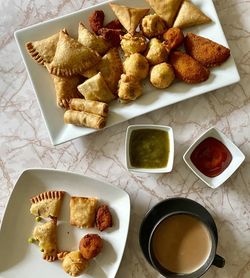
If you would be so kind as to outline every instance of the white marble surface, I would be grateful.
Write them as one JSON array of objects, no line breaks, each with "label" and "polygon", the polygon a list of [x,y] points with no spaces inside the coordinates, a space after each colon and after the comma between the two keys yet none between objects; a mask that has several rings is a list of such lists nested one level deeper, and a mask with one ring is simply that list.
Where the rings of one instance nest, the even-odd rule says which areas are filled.
[{"label": "white marble surface", "polygon": [[[212,213],[218,226],[219,240],[218,252],[226,258],[226,265],[224,269],[211,268],[203,277],[238,278],[250,278],[250,173],[249,169],[250,157],[250,44],[250,2],[246,0],[218,0],[214,1],[223,28],[240,73],[241,80],[238,84],[215,91],[199,97],[170,106],[105,130],[97,134],[90,135],[56,147],[52,146],[26,71],[13,36],[15,30],[89,6],[103,1],[84,0],[86,1],[72,0],[55,1],[5,0],[0,4],[0,120],[0,220],[2,219],[5,206],[12,189],[18,177],[23,170],[30,167],[42,167],[69,170],[109,182],[127,191],[131,198],[131,222],[126,249],[117,277],[160,277],[145,260],[138,244],[138,230],[143,216],[147,210],[162,199],[175,196],[188,197],[201,203]],[[211,126],[215,126],[223,132],[236,143],[246,156],[245,162],[235,174],[222,186],[216,190],[209,189],[187,168],[182,159],[182,155],[195,138]],[[171,125],[175,135],[175,155],[174,170],[169,174],[158,175],[136,174],[129,173],[124,166],[124,142],[126,127],[135,123],[148,123]]]}]

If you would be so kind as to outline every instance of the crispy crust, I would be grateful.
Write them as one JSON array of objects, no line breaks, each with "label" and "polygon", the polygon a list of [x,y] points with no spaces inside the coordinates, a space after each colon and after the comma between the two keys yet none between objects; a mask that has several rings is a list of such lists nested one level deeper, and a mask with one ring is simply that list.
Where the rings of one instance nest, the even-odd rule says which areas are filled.
[{"label": "crispy crust", "polygon": [[39,53],[35,48],[32,42],[28,42],[27,44],[26,42],[26,48],[33,59],[39,64],[43,65],[45,61],[44,60]]},{"label": "crispy crust", "polygon": [[96,216],[96,224],[97,228],[101,231],[103,231],[108,228],[111,227],[112,227],[113,224],[112,215],[110,211],[108,206],[106,205],[102,205],[98,208]]},{"label": "crispy crust", "polygon": [[49,191],[41,193],[40,194],[35,196],[30,199],[32,203],[36,203],[42,201],[42,200],[51,199],[59,199],[63,198],[65,192],[63,191]]},{"label": "crispy crust", "polygon": [[89,260],[97,256],[101,251],[103,247],[103,241],[101,237],[97,234],[87,234],[80,240],[79,247],[80,252],[84,259]]}]

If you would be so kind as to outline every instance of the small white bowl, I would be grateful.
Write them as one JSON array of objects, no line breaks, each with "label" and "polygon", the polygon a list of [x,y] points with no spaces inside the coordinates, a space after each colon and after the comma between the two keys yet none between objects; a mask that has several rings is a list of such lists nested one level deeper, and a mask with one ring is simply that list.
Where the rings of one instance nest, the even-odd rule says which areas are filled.
[{"label": "small white bowl", "polygon": [[[226,181],[237,169],[241,165],[245,158],[245,156],[235,144],[230,140],[221,132],[215,128],[212,127],[200,136],[188,149],[183,156],[184,161],[188,166],[194,173],[196,175],[206,184],[210,187],[214,189],[218,187]],[[192,162],[190,157],[195,148],[204,140],[209,137],[212,137],[218,140],[224,144],[230,152],[232,156],[232,159],[230,163],[227,167],[222,173],[215,177],[209,177],[200,172]]]},{"label": "small white bowl", "polygon": [[[172,128],[168,126],[158,125],[147,124],[143,124],[141,125],[132,125],[128,126],[126,134],[125,145],[125,160],[126,166],[129,171],[139,172],[150,173],[164,173],[171,172],[172,168],[173,168],[174,154],[174,139],[173,132]],[[131,135],[134,130],[138,130],[140,129],[144,129],[161,130],[165,131],[168,134],[169,138],[169,154],[168,161],[166,166],[161,168],[138,168],[131,165],[130,156],[129,157],[130,149],[130,143]]]}]

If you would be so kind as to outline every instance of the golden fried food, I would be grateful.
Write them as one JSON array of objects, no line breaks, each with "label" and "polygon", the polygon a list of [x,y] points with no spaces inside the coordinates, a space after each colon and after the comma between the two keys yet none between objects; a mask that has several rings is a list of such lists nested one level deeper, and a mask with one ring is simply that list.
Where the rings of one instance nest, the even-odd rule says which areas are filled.
[{"label": "golden fried food", "polygon": [[147,60],[142,54],[138,53],[134,53],[127,58],[126,59],[123,64],[126,75],[129,75],[134,77],[140,80],[144,79],[147,77],[149,70],[149,64]]},{"label": "golden fried food", "polygon": [[174,81],[175,77],[174,71],[171,65],[165,62],[160,64],[159,64],[152,67],[150,73],[150,81],[154,87],[162,89],[165,88],[169,87],[172,83]]},{"label": "golden fried food", "polygon": [[145,51],[147,47],[147,41],[145,37],[140,33],[136,33],[133,35],[132,35],[128,33],[122,37],[121,43],[121,47],[125,54],[125,56],[128,56],[134,53],[141,53]]},{"label": "golden fried food", "polygon": [[175,72],[175,75],[181,80],[187,83],[199,83],[204,81],[208,79],[209,77],[210,71],[197,61],[187,54],[179,51],[175,51],[170,53],[170,63],[173,67]]},{"label": "golden fried food", "polygon": [[203,37],[194,34],[189,32],[186,36],[184,42],[187,53],[202,64],[203,65],[207,67],[213,67],[221,65],[224,62],[229,58],[230,54],[230,49],[227,48],[213,41]]},{"label": "golden fried food", "polygon": [[93,258],[97,256],[101,251],[103,247],[103,241],[101,237],[97,234],[87,234],[80,240],[79,247],[80,252],[84,259],[88,260]]},{"label": "golden fried food", "polygon": [[152,38],[149,42],[147,51],[145,56],[151,65],[154,65],[159,64],[166,61],[167,59],[168,53],[163,43],[162,43],[156,38]]},{"label": "golden fried food", "polygon": [[127,76],[126,74],[122,74],[118,86],[118,96],[121,102],[125,103],[136,99],[140,96],[142,95],[142,87],[139,80],[136,78],[132,76]]},{"label": "golden fried food", "polygon": [[95,11],[90,15],[88,19],[90,27],[91,28],[93,32],[97,33],[99,29],[103,27],[104,19],[105,16],[103,11],[101,10],[97,10]]},{"label": "golden fried food", "polygon": [[98,208],[96,216],[96,224],[97,228],[101,231],[103,231],[108,228],[111,227],[112,227],[113,222],[112,220],[112,216],[110,212],[109,207],[106,205],[102,205]]},{"label": "golden fried food", "polygon": [[170,28],[163,34],[164,44],[167,49],[168,53],[169,52],[174,49],[175,49],[181,45],[184,39],[184,36],[182,30],[178,28],[174,27],[172,28]]},{"label": "golden fried food", "polygon": [[141,29],[144,35],[148,38],[156,37],[157,36],[164,33],[166,31],[167,27],[166,23],[165,22],[161,17],[156,14],[151,14],[146,16],[142,19],[141,28]]}]

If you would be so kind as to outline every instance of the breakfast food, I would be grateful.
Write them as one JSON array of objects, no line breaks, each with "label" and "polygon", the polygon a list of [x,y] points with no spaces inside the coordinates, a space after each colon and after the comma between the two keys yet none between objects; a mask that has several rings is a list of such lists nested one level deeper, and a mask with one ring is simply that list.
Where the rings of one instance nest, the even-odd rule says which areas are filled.
[{"label": "breakfast food", "polygon": [[150,64],[153,65],[155,65],[166,61],[167,59],[168,53],[162,42],[156,38],[152,38],[149,42],[147,51],[146,52],[145,56]]},{"label": "breakfast food", "polygon": [[44,192],[31,198],[30,200],[31,202],[30,213],[36,216],[44,217],[46,218],[47,217],[58,218],[60,211],[62,200],[64,195],[64,191],[47,191],[49,192]]},{"label": "breakfast food", "polygon": [[156,14],[152,14],[145,16],[142,20],[141,27],[143,34],[148,38],[156,37],[164,33],[164,32],[167,28],[165,21],[159,16]]},{"label": "breakfast food", "polygon": [[109,3],[110,6],[113,11],[123,26],[129,33],[134,34],[136,29],[139,24],[141,20],[149,11],[149,9],[145,8],[146,9],[140,8],[134,8],[116,4],[114,3]]},{"label": "breakfast food", "polygon": [[47,260],[48,261],[53,261],[57,259],[57,240],[56,231],[57,223],[56,219],[52,219],[51,221],[46,222],[42,224],[38,224],[34,229],[32,236],[34,240],[38,241],[40,249],[43,253],[43,259]]},{"label": "breakfast food", "polygon": [[191,2],[187,0],[184,0],[181,6],[177,16],[174,22],[173,27],[184,28],[202,24],[209,23],[211,22],[211,19],[207,16],[196,6]]},{"label": "breakfast food", "polygon": [[79,245],[79,249],[81,254],[84,259],[89,260],[97,256],[101,251],[103,247],[103,241],[101,237],[97,234],[87,234],[81,239]]},{"label": "breakfast food", "polygon": [[123,64],[125,73],[129,76],[132,76],[140,80],[144,79],[147,77],[149,70],[149,64],[147,60],[144,56],[139,53],[135,53],[126,58],[126,59]]},{"label": "breakfast food", "polygon": [[167,52],[169,52],[177,48],[183,43],[184,37],[182,30],[176,27],[171,27],[173,28],[169,28],[163,35],[164,43],[165,48],[166,46]]},{"label": "breakfast food", "polygon": [[150,81],[153,86],[161,89],[169,87],[171,85],[175,78],[174,70],[173,70],[172,66],[165,62],[160,64],[159,64],[152,67],[150,73]]},{"label": "breakfast food", "polygon": [[227,48],[220,44],[208,39],[189,32],[186,36],[184,41],[186,52],[192,57],[206,67],[213,67],[221,65],[224,62],[229,58],[230,54],[230,49]]},{"label": "breakfast food", "polygon": [[84,259],[81,254],[80,251],[76,250],[76,251],[67,252],[63,252],[58,254],[58,260],[59,258],[62,262],[62,266],[65,272],[72,276],[77,276],[79,275],[87,268],[88,264],[88,260]]},{"label": "breakfast food", "polygon": [[135,53],[142,53],[146,50],[147,46],[147,41],[145,37],[140,33],[139,34],[138,32],[133,35],[132,35],[128,33],[123,36],[122,37],[121,43],[121,47],[124,52],[125,56],[128,56]]},{"label": "breakfast food", "polygon": [[99,29],[103,27],[104,20],[105,16],[104,12],[101,10],[96,10],[89,16],[88,20],[90,27],[91,28],[93,32],[97,34]]},{"label": "breakfast food", "polygon": [[174,51],[170,53],[170,62],[174,69],[175,73],[176,76],[181,80],[187,83],[193,84],[202,82],[208,79],[210,72],[210,71],[197,61],[195,60],[190,56],[180,51]]},{"label": "breakfast food", "polygon": [[107,104],[102,102],[97,101],[87,100],[79,98],[72,98],[69,104],[69,108],[72,110],[80,111],[84,111],[90,113],[106,117],[108,113],[108,109],[109,109]]},{"label": "breakfast food", "polygon": [[51,76],[53,80],[56,93],[56,102],[58,107],[64,108],[68,108],[69,103],[70,99],[75,98],[81,97],[81,95],[77,89],[77,85],[78,86],[80,82],[80,78],[79,76],[65,77],[61,76],[51,75]]},{"label": "breakfast food", "polygon": [[98,229],[98,230],[103,231],[110,227],[112,227],[113,224],[112,215],[110,212],[109,207],[106,205],[102,205],[98,208],[96,216],[96,225]]},{"label": "breakfast food", "polygon": [[55,54],[57,44],[59,37],[59,33],[56,33],[49,37],[38,41],[30,42],[26,43],[26,48],[28,52],[35,61],[40,64],[49,63],[52,61]]},{"label": "breakfast food", "polygon": [[119,81],[118,90],[118,94],[119,100],[123,103],[125,103],[136,99],[140,96],[142,95],[142,87],[139,80],[138,81],[135,77],[126,75],[127,74],[123,74],[122,73],[121,78]]},{"label": "breakfast food", "polygon": [[56,50],[55,55],[51,63],[45,63],[46,66],[49,72],[52,74],[60,76],[70,76],[80,74],[89,68],[90,68],[99,62],[101,58],[99,54],[95,51],[83,45],[71,37],[66,33],[64,31],[60,31],[59,38]]},{"label": "breakfast food", "polygon": [[95,221],[95,216],[98,202],[96,198],[78,197],[71,197],[70,202],[70,224],[77,227],[81,228],[85,227],[87,228],[94,227]]}]

